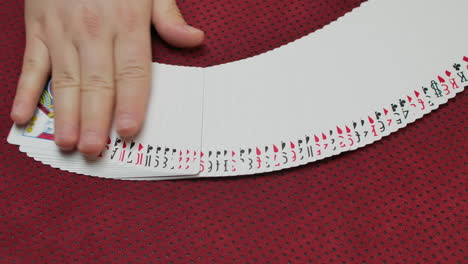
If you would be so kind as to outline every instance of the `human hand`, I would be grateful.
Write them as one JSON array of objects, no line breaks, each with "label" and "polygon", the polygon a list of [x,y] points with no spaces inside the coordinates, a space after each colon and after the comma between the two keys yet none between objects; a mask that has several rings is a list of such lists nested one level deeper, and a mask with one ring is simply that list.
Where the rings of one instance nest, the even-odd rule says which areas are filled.
[{"label": "human hand", "polygon": [[124,137],[130,137],[137,134],[142,125],[146,110],[148,94],[151,84],[151,52],[150,25],[152,21],[161,37],[172,45],[180,47],[193,47],[203,43],[204,33],[186,24],[174,0],[35,0],[25,2],[26,44],[22,70],[11,114],[13,121],[18,124],[26,124],[33,115],[47,79],[52,75],[55,116],[55,142],[62,150],[72,150],[76,148],[88,157],[95,157],[104,149],[113,115],[116,121],[117,132]]}]

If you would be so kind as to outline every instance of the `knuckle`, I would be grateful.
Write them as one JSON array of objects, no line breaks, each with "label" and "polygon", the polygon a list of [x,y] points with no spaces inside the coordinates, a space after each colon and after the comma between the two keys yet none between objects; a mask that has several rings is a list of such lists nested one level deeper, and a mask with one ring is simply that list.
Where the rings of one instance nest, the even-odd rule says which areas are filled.
[{"label": "knuckle", "polygon": [[38,22],[37,20],[38,25],[37,28],[41,30],[38,30],[38,31],[49,37],[59,35],[63,32],[64,29],[63,24],[57,17],[53,16],[47,16],[43,18],[41,17]]},{"label": "knuckle", "polygon": [[40,16],[37,21],[37,25],[44,30],[44,34],[45,32],[48,36],[51,33],[53,26],[58,24],[56,20],[51,16]]},{"label": "knuckle", "polygon": [[52,78],[52,84],[55,90],[56,89],[79,89],[80,85],[80,82],[78,77],[74,74],[68,71],[63,71],[56,73]]},{"label": "knuckle", "polygon": [[138,29],[140,24],[142,24],[138,21],[140,20],[138,15],[136,11],[131,9],[121,11],[121,22],[120,26],[125,32],[129,33],[134,32]]},{"label": "knuckle", "polygon": [[103,91],[111,93],[115,92],[114,91],[114,87],[112,81],[109,80],[100,75],[94,74],[87,76],[83,81],[83,85],[81,89],[85,92],[103,92]]},{"label": "knuckle", "polygon": [[116,80],[118,81],[133,80],[145,80],[149,79],[149,74],[147,69],[143,66],[136,63],[136,61],[131,61],[127,63],[127,64],[117,71],[116,76]]},{"label": "knuckle", "polygon": [[92,10],[87,6],[83,6],[81,9],[80,20],[79,27],[85,36],[95,39],[99,37],[101,30],[101,23],[99,14],[96,12]]},{"label": "knuckle", "polygon": [[23,67],[23,71],[27,72],[36,71],[42,70],[42,66],[40,62],[36,59],[32,57],[26,57],[24,58]]},{"label": "knuckle", "polygon": [[48,23],[45,17],[41,16],[38,17],[33,19],[31,19],[26,21],[25,26],[27,39],[31,39],[35,38],[42,39],[42,36],[45,36],[47,32],[46,31],[46,30]]},{"label": "knuckle", "polygon": [[122,0],[117,2],[116,7],[117,5],[117,12],[119,16],[119,29],[125,31],[123,32],[131,33],[138,30],[145,29],[147,24],[146,21],[146,16],[149,23],[149,12],[147,12],[150,7],[144,4],[140,5],[135,5],[130,1]]}]

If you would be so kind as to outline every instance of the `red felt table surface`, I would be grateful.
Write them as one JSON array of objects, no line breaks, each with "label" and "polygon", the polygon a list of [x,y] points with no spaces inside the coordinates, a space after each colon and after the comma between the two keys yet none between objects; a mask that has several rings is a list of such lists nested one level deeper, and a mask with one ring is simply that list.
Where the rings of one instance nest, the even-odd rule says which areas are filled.
[{"label": "red felt table surface", "polygon": [[[24,42],[23,1],[0,0],[0,137],[0,263],[289,263],[462,263],[466,258],[466,148],[466,114],[468,99],[465,92],[436,111],[404,129],[362,149],[295,169],[262,175],[236,178],[154,182],[130,182],[100,179],[63,172],[34,161],[5,142],[11,123],[9,113],[21,64]],[[154,56],[155,61],[181,65],[208,66],[249,57],[282,45],[318,29],[359,5],[359,0],[273,1],[185,0],[178,3],[189,22],[205,30],[207,38],[204,47],[193,50],[174,49],[163,43],[155,35]]]}]

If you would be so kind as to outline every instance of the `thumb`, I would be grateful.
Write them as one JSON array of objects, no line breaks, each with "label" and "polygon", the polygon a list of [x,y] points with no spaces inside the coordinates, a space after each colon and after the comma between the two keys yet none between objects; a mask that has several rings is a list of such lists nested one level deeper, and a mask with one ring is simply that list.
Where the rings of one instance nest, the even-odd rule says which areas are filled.
[{"label": "thumb", "polygon": [[168,43],[177,47],[187,48],[188,47],[194,47],[200,45],[204,39],[204,32],[187,24],[182,16],[178,7],[177,8],[176,0],[153,0],[153,9],[152,20],[156,29],[162,38]]}]

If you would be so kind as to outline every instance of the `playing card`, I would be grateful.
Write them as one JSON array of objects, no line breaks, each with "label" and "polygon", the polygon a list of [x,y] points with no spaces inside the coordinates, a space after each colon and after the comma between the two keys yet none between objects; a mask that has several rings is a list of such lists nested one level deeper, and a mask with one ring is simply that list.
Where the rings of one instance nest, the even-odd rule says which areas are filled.
[{"label": "playing card", "polygon": [[[139,172],[144,176],[195,174],[199,172],[199,162],[193,159],[200,150],[201,142],[203,75],[200,68],[181,67],[158,64],[153,66],[153,83],[148,110],[147,121],[139,135],[130,142],[123,141],[117,142],[118,138],[113,129],[111,135],[112,140],[108,146],[108,150],[104,152],[100,161],[92,164],[108,164],[114,167],[140,168],[135,171],[119,171],[128,176],[137,177]],[[53,141],[53,108],[49,107],[50,116],[45,114],[40,104],[34,119],[27,127],[21,128],[13,126],[8,142],[48,149],[54,154],[49,155],[51,160],[62,160],[67,163],[75,162],[83,166],[90,166],[90,162],[86,160],[77,153],[65,155],[56,147]],[[48,92],[48,106],[53,106],[52,92]],[[44,137],[42,130],[46,131],[51,136]],[[184,150],[184,155],[178,155],[176,158],[174,153],[178,154]],[[185,160],[178,160],[183,156]],[[191,159],[187,160],[189,153]],[[53,165],[57,161],[51,161]]]},{"label": "playing card", "polygon": [[[160,177],[183,174],[194,174],[186,177],[205,177],[253,174],[297,166],[365,146],[403,127],[435,109],[464,89],[467,84],[468,34],[461,33],[468,21],[465,11],[468,7],[468,2],[460,0],[432,1],[420,0],[367,1],[359,8],[320,30],[289,44],[256,57],[203,69],[162,66],[155,72],[155,79],[162,82],[151,101],[154,107],[150,107],[146,125],[139,137],[125,142],[112,131],[106,150],[102,153],[102,163],[107,167],[98,172],[88,169],[86,161],[76,157],[65,158],[55,149],[53,154],[40,149],[53,149],[51,142],[34,144],[53,134],[47,127],[51,117],[47,102],[27,135],[17,127],[13,129],[8,141],[18,144],[32,156],[58,167],[63,166],[75,171],[119,177],[141,177],[146,180],[154,169]],[[143,169],[129,176],[127,171],[119,171],[119,167]],[[196,92],[186,87],[197,87]]]},{"label": "playing card", "polygon": [[[348,123],[357,117],[364,116],[369,124],[368,130],[364,131],[371,142],[379,136],[376,120],[369,114],[393,101],[397,107],[394,112],[402,117],[396,120],[402,124],[414,121],[411,114],[415,111],[401,94],[421,85],[421,81],[430,78],[438,69],[432,65],[445,65],[448,59],[458,56],[466,50],[466,38],[460,37],[449,51],[440,52],[441,47],[448,46],[444,39],[434,39],[434,35],[452,28],[454,22],[448,22],[441,18],[445,15],[452,17],[451,8],[457,9],[461,21],[462,14],[457,7],[460,1],[441,4],[436,1],[371,1],[357,11],[324,29],[271,52],[255,57],[206,69],[203,145],[203,149],[209,149],[214,153],[228,148],[227,144],[243,146],[244,153],[249,153],[247,171],[254,173],[267,171],[270,157],[254,154],[265,153],[266,147],[292,141],[313,130],[321,140],[319,150],[325,151],[325,157],[341,152],[333,128],[338,124]],[[395,25],[395,20],[388,13],[398,14],[400,27]],[[294,165],[294,155],[285,167]],[[419,9],[421,3],[425,6],[424,10]],[[295,153],[290,147],[288,152]]]},{"label": "playing card", "polygon": [[[146,177],[142,176],[138,177],[127,177],[125,176],[117,177],[115,172],[109,172],[106,168],[101,165],[97,166],[75,166],[68,164],[63,164],[59,165],[51,163],[47,160],[42,157],[29,156],[36,160],[55,168],[59,168],[66,171],[92,176],[96,176],[106,178],[118,179],[123,180],[163,180],[186,179],[198,177],[195,175],[190,175],[168,176],[150,176]],[[132,170],[135,171],[135,169]]]}]

